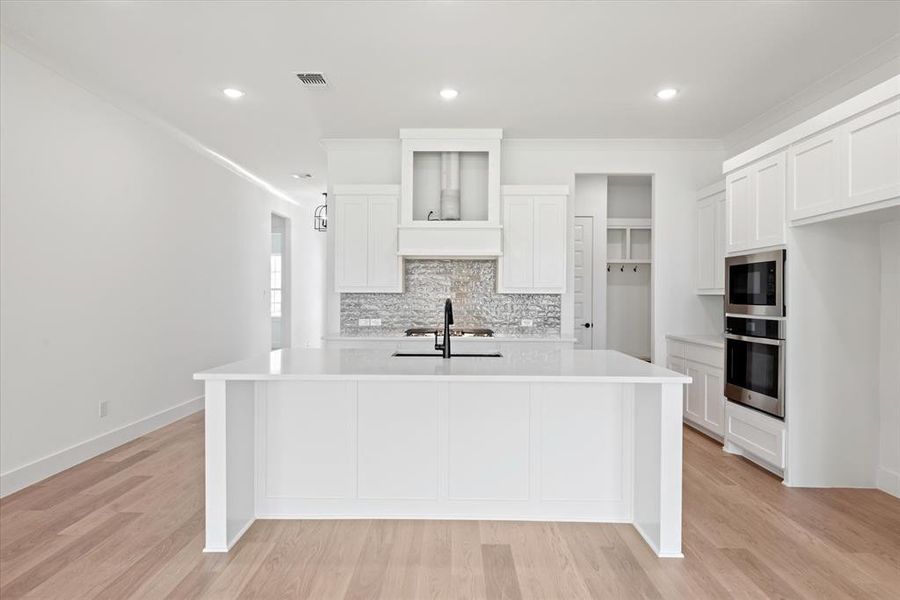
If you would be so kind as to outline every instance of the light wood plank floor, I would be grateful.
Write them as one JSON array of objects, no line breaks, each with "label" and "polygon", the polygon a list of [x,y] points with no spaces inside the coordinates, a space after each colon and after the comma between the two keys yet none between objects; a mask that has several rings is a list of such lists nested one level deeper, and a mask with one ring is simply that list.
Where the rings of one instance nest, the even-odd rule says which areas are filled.
[{"label": "light wood plank floor", "polygon": [[725,455],[713,441],[685,429],[684,504],[684,559],[657,560],[630,525],[500,522],[390,521],[258,521],[228,555],[202,555],[203,503],[203,420],[199,413],[6,498],[0,504],[0,598],[219,598],[543,598],[897,598],[900,590],[900,501],[876,490],[807,490],[784,488],[776,478],[738,458]]}]

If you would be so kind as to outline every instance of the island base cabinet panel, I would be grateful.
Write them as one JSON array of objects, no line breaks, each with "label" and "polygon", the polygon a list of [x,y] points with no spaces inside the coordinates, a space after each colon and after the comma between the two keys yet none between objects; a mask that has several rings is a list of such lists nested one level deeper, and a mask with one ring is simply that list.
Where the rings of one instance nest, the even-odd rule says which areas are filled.
[{"label": "island base cabinet panel", "polygon": [[259,432],[266,477],[261,483],[265,496],[311,498],[353,498],[356,494],[356,395],[355,384],[342,382],[273,382],[262,386],[257,416],[263,426]]},{"label": "island base cabinet panel", "polygon": [[632,497],[633,393],[629,385],[573,383],[566,384],[360,381],[355,382],[274,382],[263,384],[257,398],[257,515],[262,518],[368,517],[425,518],[503,518],[630,522]]},{"label": "island base cabinet panel", "polygon": [[358,494],[359,499],[438,500],[438,383],[410,382],[400,386],[387,382],[359,382],[357,400],[358,452],[357,456]]},{"label": "island base cabinet panel", "polygon": [[[575,383],[558,386],[535,385],[534,394],[540,410],[540,433],[537,441],[540,445],[540,499],[550,501],[579,501],[615,504],[631,502],[632,451],[629,437],[624,433],[633,429],[632,402],[630,396],[626,398],[624,385],[609,384],[604,393],[598,395],[596,386]],[[589,455],[595,460],[587,461],[577,459]]]},{"label": "island base cabinet panel", "polygon": [[633,520],[634,526],[659,557],[682,557],[681,547],[682,527],[682,440],[681,411],[682,386],[674,384],[650,385],[637,384],[632,387],[634,412],[634,453]]},{"label": "island base cabinet panel", "polygon": [[206,381],[207,552],[227,552],[256,518],[370,518],[479,519],[604,522],[632,522],[660,556],[680,556],[681,385],[585,382],[476,382],[364,380],[212,381]]},{"label": "island base cabinet panel", "polygon": [[207,458],[205,473],[205,492],[207,500],[205,519],[205,552],[227,552],[255,520],[254,483],[254,449],[256,441],[254,427],[254,406],[255,386],[254,382],[238,381],[206,381],[205,386],[205,453]]},{"label": "island base cabinet panel", "polygon": [[531,411],[530,386],[526,384],[500,384],[460,383],[449,386],[448,426],[448,497],[452,500],[498,500],[527,501],[530,495]]}]

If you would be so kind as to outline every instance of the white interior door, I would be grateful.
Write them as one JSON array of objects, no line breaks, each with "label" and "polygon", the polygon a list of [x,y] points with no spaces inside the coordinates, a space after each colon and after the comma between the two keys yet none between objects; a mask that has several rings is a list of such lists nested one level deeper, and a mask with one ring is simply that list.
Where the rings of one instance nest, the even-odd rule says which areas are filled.
[{"label": "white interior door", "polygon": [[592,296],[593,288],[593,217],[575,217],[573,236],[574,244],[574,331],[576,340],[575,349],[593,349],[593,300]]}]

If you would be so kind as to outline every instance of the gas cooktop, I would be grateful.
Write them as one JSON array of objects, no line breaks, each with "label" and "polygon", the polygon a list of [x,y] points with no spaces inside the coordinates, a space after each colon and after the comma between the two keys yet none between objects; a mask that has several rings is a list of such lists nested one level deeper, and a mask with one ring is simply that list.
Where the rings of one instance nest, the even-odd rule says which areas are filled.
[{"label": "gas cooktop", "polygon": [[[493,337],[493,330],[486,328],[451,328],[450,333],[451,337]],[[405,330],[406,337],[425,337],[435,335],[442,335],[441,327],[435,327],[433,328],[412,328]]]}]

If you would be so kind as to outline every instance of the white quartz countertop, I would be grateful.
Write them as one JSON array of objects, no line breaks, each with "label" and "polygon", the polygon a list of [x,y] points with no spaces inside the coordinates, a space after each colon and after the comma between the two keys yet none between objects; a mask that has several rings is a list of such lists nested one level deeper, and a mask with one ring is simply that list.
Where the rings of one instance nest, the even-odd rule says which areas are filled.
[{"label": "white quartz countertop", "polygon": [[720,349],[724,349],[725,344],[723,335],[695,334],[667,334],[667,339],[689,343],[708,346]]},{"label": "white quartz countertop", "polygon": [[444,381],[600,382],[621,383],[689,383],[692,378],[611,350],[590,350],[521,348],[505,351],[500,358],[455,357],[448,359],[437,357],[394,357],[389,350],[365,349],[296,349],[281,350],[196,373],[194,380],[242,380],[246,381],[289,380],[411,380]]}]

